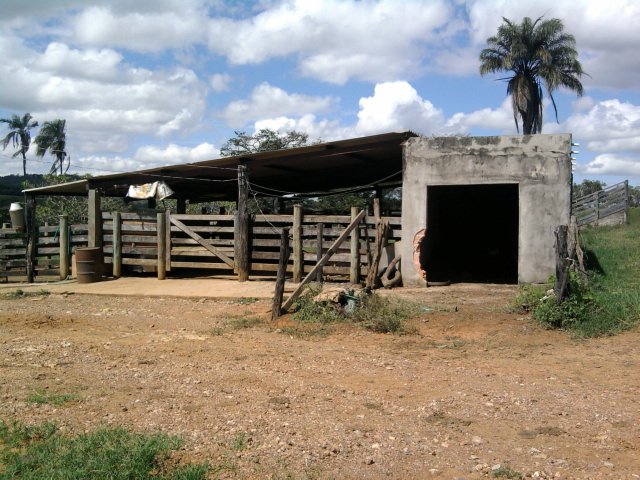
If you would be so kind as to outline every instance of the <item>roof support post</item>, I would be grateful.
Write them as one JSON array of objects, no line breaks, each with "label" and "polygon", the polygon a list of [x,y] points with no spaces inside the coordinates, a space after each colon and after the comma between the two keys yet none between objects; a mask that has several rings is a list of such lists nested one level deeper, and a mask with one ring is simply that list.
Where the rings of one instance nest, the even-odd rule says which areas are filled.
[{"label": "roof support post", "polygon": [[243,159],[238,166],[238,192],[237,211],[234,224],[234,247],[235,265],[238,276],[238,281],[243,282],[248,280],[250,267],[249,260],[249,217],[247,211],[249,189],[248,180],[248,168],[245,161]]},{"label": "roof support post", "polygon": [[36,224],[36,199],[34,195],[29,195],[26,200],[26,222],[27,234],[26,265],[26,274],[28,283],[33,283],[35,280],[35,263],[38,238],[38,228]]},{"label": "roof support post", "polygon": [[302,212],[302,206],[298,204],[293,206],[293,277],[292,281],[295,283],[299,283],[302,279],[302,275],[304,270],[304,255],[302,247],[302,221],[303,217]]},{"label": "roof support post", "polygon": [[[358,284],[360,279],[360,245],[359,228],[355,227],[351,232],[350,253],[350,284]],[[358,207],[351,207],[351,223],[356,219],[360,212]]]},{"label": "roof support post", "polygon": [[177,204],[176,211],[177,209],[177,214],[185,214],[186,212],[186,199],[184,198],[178,197],[177,200]]},{"label": "roof support post", "polygon": [[59,276],[60,280],[64,280],[70,275],[70,241],[68,215],[59,215],[59,269],[60,271]]},{"label": "roof support post", "polygon": [[102,225],[101,202],[101,196],[99,190],[93,188],[88,190],[88,247],[102,247]]}]

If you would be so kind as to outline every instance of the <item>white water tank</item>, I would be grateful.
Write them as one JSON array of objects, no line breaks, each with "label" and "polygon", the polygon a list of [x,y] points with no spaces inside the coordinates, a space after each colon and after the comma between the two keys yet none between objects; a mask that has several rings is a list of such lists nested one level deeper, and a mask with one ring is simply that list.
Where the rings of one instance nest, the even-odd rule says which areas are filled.
[{"label": "white water tank", "polygon": [[11,220],[12,227],[16,229],[24,230],[25,226],[25,220],[23,207],[18,203],[11,203],[9,211]]}]

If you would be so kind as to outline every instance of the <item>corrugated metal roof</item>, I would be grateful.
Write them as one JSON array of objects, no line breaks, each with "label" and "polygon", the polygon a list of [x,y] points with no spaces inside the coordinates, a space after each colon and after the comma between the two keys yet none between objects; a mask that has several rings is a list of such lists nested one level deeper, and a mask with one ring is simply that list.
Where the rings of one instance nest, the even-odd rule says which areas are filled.
[{"label": "corrugated metal roof", "polygon": [[194,163],[173,165],[131,172],[100,176],[69,183],[25,190],[26,194],[45,195],[86,195],[89,188],[101,188],[106,196],[124,196],[129,185],[147,183],[162,180],[172,188],[177,196],[194,202],[235,199],[237,194],[237,168],[240,163],[248,165],[250,188],[253,194],[279,196],[287,194],[321,192],[378,183],[382,181],[400,181],[402,168],[402,146],[406,138],[418,136],[410,131],[397,132],[312,145],[303,147],[220,158]]}]

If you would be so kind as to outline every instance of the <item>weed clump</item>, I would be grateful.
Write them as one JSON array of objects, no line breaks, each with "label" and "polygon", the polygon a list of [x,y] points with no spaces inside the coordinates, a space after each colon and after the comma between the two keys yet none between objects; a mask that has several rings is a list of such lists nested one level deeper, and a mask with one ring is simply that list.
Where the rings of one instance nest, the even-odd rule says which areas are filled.
[{"label": "weed clump", "polygon": [[354,323],[367,330],[378,333],[412,333],[416,330],[408,325],[407,321],[416,316],[420,311],[417,305],[402,299],[390,297],[382,297],[375,293],[367,293],[363,292],[356,296],[348,295],[349,303],[341,302],[319,301],[315,298],[322,292],[322,284],[310,284],[308,291],[297,300],[297,310],[293,317],[297,322],[326,324],[343,323]]}]

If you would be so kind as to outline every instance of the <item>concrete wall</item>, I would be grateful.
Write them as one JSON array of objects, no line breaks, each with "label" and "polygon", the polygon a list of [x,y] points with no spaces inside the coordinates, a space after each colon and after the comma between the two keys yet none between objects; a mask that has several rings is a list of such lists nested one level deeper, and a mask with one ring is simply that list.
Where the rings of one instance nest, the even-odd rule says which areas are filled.
[{"label": "concrete wall", "polygon": [[410,138],[404,149],[402,224],[402,273],[404,286],[425,286],[428,274],[420,271],[414,246],[420,235],[427,228],[427,190],[430,186],[445,185],[519,184],[518,281],[523,282],[544,282],[555,272],[554,231],[558,225],[569,223],[571,202],[570,194],[572,178],[570,157],[571,134],[548,135],[471,137]]}]

